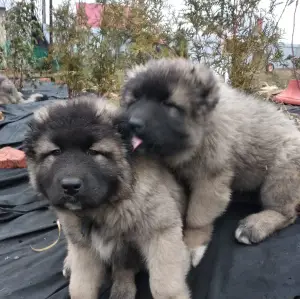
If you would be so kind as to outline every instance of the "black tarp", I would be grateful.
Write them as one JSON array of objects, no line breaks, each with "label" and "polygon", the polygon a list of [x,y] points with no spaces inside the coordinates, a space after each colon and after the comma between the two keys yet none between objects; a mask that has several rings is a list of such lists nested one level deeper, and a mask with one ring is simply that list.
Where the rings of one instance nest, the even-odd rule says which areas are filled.
[{"label": "black tarp", "polygon": [[[259,206],[254,203],[257,199],[257,194],[234,194],[234,201],[224,216],[217,221],[212,242],[202,262],[196,269],[192,269],[188,278],[194,299],[293,299],[300,294],[300,221],[276,234],[260,244],[253,246],[239,245],[234,239],[234,233],[238,220],[251,213],[259,210]],[[15,299],[50,299],[68,298],[67,293],[68,284],[61,273],[63,260],[66,252],[64,236],[57,245],[46,251],[37,253],[31,250],[30,245],[39,248],[49,245],[57,238],[58,233],[54,215],[42,198],[38,198],[28,183],[27,169],[14,169],[6,170],[0,169],[0,298]],[[19,105],[7,105],[0,108],[4,112],[6,117],[0,126],[0,147],[7,145],[19,147],[22,141],[27,122],[30,118],[32,111],[41,106],[47,105],[49,101]],[[138,293],[137,298],[142,299],[151,299],[148,282],[148,277],[144,272],[137,276]],[[99,299],[105,299],[109,297],[109,290],[106,286],[101,293]]]}]

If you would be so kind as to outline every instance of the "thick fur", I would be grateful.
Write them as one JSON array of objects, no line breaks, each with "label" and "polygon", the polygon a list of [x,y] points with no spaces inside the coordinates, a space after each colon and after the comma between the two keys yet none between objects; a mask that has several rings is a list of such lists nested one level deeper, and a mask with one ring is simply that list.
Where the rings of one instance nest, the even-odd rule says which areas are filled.
[{"label": "thick fur", "polygon": [[1,74],[0,75],[0,105],[5,104],[12,104],[27,103],[46,100],[49,98],[45,95],[39,93],[33,94],[26,100],[23,98],[23,94],[19,92],[18,91],[12,81],[10,80],[5,76]]},{"label": "thick fur", "polygon": [[[136,293],[135,274],[143,265],[149,270],[151,291],[154,299],[189,299],[189,292],[185,281],[190,262],[187,248],[183,240],[182,225],[182,216],[185,211],[185,200],[183,191],[169,171],[153,160],[131,154],[131,147],[122,138],[114,121],[117,116],[116,108],[111,107],[102,100],[81,99],[64,102],[39,110],[35,115],[25,141],[25,148],[31,183],[37,191],[43,194],[54,208],[59,218],[68,241],[68,255],[65,260],[63,274],[70,277],[70,294],[72,299],[96,299],[102,282],[106,276],[106,266],[112,266],[113,284],[110,299],[134,299]],[[65,184],[67,178],[81,183],[81,187],[77,185],[77,191],[70,193]]]},{"label": "thick fur", "polygon": [[0,74],[0,104],[17,104],[23,102],[23,98],[21,94],[21,93],[18,92],[15,86],[11,80],[10,80],[5,76]]},{"label": "thick fur", "polygon": [[258,243],[273,233],[293,223],[297,216],[297,210],[300,200],[300,134],[293,122],[289,119],[272,104],[255,98],[232,88],[224,83],[209,69],[202,65],[193,63],[183,59],[149,61],[146,65],[136,67],[129,71],[124,85],[121,103],[125,114],[120,118],[124,136],[138,138],[143,141],[139,148],[163,159],[188,186],[190,190],[190,198],[186,221],[185,240],[191,251],[194,265],[198,264],[210,239],[214,220],[224,212],[230,200],[232,190],[255,190],[260,188],[261,200],[263,211],[249,216],[240,222],[235,234],[237,240],[246,244]]}]

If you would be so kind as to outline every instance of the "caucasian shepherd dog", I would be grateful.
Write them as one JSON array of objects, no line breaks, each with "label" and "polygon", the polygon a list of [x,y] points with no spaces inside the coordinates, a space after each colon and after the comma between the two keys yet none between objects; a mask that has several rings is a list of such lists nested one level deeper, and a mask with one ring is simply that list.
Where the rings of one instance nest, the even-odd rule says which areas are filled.
[{"label": "caucasian shepherd dog", "polygon": [[201,260],[211,236],[214,220],[224,212],[230,200],[232,190],[250,191],[260,188],[261,200],[263,211],[249,216],[242,220],[236,229],[235,236],[238,241],[246,244],[259,243],[274,232],[294,223],[299,208],[300,196],[300,134],[293,122],[289,119],[272,104],[258,99],[234,89],[222,82],[209,68],[183,59],[162,59],[150,61],[145,65],[137,66],[128,72],[123,89],[121,103],[124,110],[123,119],[123,134],[131,136],[136,150],[142,150],[159,157],[186,183],[190,191],[190,196],[186,222],[187,226],[184,235],[185,240],[190,249],[194,267]]},{"label": "caucasian shepherd dog", "polygon": [[134,299],[136,293],[135,274],[143,265],[149,270],[151,291],[154,299],[190,299],[186,279],[190,263],[187,247],[183,241],[182,224],[182,216],[185,211],[185,202],[184,193],[171,174],[157,162],[132,153],[131,145],[124,141],[118,131],[118,125],[115,121],[117,113],[115,108],[108,106],[105,101],[80,99],[58,104],[39,110],[35,115],[25,140],[25,147],[31,183],[35,189],[48,199],[56,212],[66,236],[68,245],[68,254],[65,260],[64,275],[70,275],[69,293],[72,299],[97,299],[100,286],[104,279],[108,266],[112,271],[113,284],[110,299]]}]

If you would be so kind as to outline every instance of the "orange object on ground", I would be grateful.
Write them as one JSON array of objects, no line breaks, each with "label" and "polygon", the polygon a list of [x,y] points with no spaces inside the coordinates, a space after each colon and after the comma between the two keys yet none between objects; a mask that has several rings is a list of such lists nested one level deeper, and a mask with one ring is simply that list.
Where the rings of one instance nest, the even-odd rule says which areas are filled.
[{"label": "orange object on ground", "polygon": [[10,169],[11,168],[26,168],[26,163],[25,154],[23,151],[15,149],[11,147],[5,147],[1,149],[0,150],[0,168]]},{"label": "orange object on ground", "polygon": [[280,103],[288,104],[293,105],[300,105],[300,80],[297,81],[295,78],[294,80],[290,80],[288,85],[287,88],[280,93],[274,97],[274,101]]},{"label": "orange object on ground", "polygon": [[40,80],[38,81],[45,82],[51,82],[51,79],[47,77],[43,77],[38,79]]}]

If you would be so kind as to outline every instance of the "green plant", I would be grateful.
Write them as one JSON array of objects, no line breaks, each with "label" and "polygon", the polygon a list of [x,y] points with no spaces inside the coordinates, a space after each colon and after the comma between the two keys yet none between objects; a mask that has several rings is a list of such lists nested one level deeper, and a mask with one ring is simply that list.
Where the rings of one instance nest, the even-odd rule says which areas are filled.
[{"label": "green plant", "polygon": [[12,71],[14,83],[16,83],[16,79],[19,77],[17,88],[22,88],[25,78],[30,78],[37,62],[34,56],[34,47],[38,39],[43,37],[43,33],[39,24],[34,17],[36,6],[35,0],[31,1],[21,1],[12,4],[12,8],[7,12],[5,20],[5,26],[8,43],[9,46],[6,61],[8,69]]},{"label": "green plant", "polygon": [[72,8],[70,1],[63,2],[54,12],[54,20],[52,29],[53,35],[53,45],[51,51],[51,59],[58,59],[60,66],[60,71],[55,75],[68,85],[70,97],[74,96],[83,90],[93,91],[99,94],[104,94],[118,91],[120,87],[120,74],[126,68],[138,63],[144,63],[148,58],[174,55],[175,51],[166,45],[161,50],[157,51],[157,44],[162,40],[171,40],[170,22],[166,21],[161,10],[164,6],[164,0],[152,0],[150,1],[142,1],[129,5],[124,1],[105,1],[101,18],[100,27],[96,30],[91,30],[83,6],[79,6],[76,14]]},{"label": "green plant", "polygon": [[268,10],[259,9],[262,0],[242,0],[236,1],[214,0],[205,0],[201,1],[193,0],[185,0],[186,10],[184,11],[183,20],[186,25],[186,31],[189,37],[191,48],[191,57],[197,60],[211,65],[219,74],[224,75],[226,71],[229,75],[229,80],[232,86],[251,92],[255,89],[255,85],[256,75],[264,71],[267,62],[272,62],[276,59],[280,58],[279,51],[279,41],[281,33],[275,20],[274,11],[277,5],[276,0],[270,0]]}]

